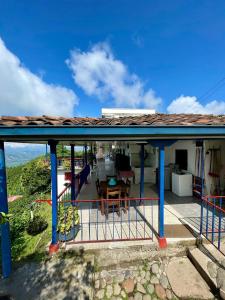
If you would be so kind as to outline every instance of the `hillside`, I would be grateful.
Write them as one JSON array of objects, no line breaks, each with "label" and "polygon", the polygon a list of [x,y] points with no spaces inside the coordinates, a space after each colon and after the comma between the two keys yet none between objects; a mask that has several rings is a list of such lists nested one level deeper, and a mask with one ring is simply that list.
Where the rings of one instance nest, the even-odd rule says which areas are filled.
[{"label": "hillside", "polygon": [[45,146],[32,146],[32,145],[21,147],[11,147],[10,145],[6,145],[6,152],[5,150],[6,156],[6,163],[7,167],[18,166],[23,164],[41,155],[44,155],[45,153]]}]

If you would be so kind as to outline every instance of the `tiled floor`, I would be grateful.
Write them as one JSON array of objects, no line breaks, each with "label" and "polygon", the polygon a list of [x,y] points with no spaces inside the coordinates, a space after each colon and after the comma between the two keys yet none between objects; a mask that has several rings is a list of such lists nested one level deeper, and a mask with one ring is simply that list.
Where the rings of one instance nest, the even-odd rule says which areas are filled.
[{"label": "tiled floor", "polygon": [[[143,204],[139,205],[139,202],[130,202],[130,207],[126,215],[122,210],[119,217],[116,212],[109,214],[108,220],[105,216],[102,216],[98,208],[99,202],[80,204],[80,212],[81,222],[83,225],[76,238],[78,242],[90,240],[112,240],[116,239],[143,238],[151,238],[155,239],[154,232],[158,232],[158,201],[147,201]],[[199,203],[195,201],[192,197],[179,197],[168,191],[165,191],[165,208],[164,212],[165,216],[165,224],[177,225],[185,223],[190,225],[197,232],[199,229],[200,207]],[[108,161],[100,160],[95,171],[91,173],[88,184],[83,187],[78,199],[83,200],[83,199],[87,200],[98,199],[95,183],[96,179],[105,180],[106,176],[115,174],[114,165],[113,161]],[[156,187],[146,182],[145,187],[145,197],[150,197],[154,198],[158,197]],[[132,184],[131,188],[130,197],[139,197],[139,184]]]}]

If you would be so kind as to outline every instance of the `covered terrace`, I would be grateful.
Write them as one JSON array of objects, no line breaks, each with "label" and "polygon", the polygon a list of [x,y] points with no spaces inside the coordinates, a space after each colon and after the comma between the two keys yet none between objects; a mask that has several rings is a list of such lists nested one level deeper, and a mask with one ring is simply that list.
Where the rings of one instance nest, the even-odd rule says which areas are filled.
[{"label": "covered terrace", "polygon": [[[190,217],[190,208],[188,204],[194,202],[192,197],[183,197],[181,202],[169,191],[165,191],[165,161],[167,157],[167,150],[179,141],[192,141],[200,143],[199,152],[204,153],[204,142],[224,141],[225,133],[225,116],[201,115],[174,115],[156,114],[139,117],[107,118],[69,118],[44,116],[40,117],[0,117],[0,211],[8,213],[6,173],[5,168],[5,161],[4,142],[39,143],[50,144],[52,191],[52,238],[50,246],[50,252],[57,251],[59,247],[57,230],[58,218],[58,207],[60,203],[57,187],[57,165],[56,144],[71,145],[71,183],[68,203],[69,201],[75,211],[80,204],[79,218],[82,224],[81,218],[86,218],[88,232],[84,232],[84,226],[77,236],[81,242],[88,242],[87,238],[79,237],[82,231],[88,237],[90,230],[90,213],[92,213],[92,218],[96,218],[97,213],[102,219],[102,234],[98,227],[96,233],[103,236],[95,236],[95,240],[108,240],[105,229],[110,227],[114,221],[106,223],[106,215],[101,211],[99,197],[93,195],[94,185],[99,174],[93,172],[89,174],[85,173],[84,184],[78,196],[76,192],[76,175],[74,171],[74,145],[85,146],[86,150],[98,141],[111,144],[115,142],[130,144],[134,144],[140,148],[140,180],[131,185],[131,190],[128,197],[123,198],[125,212],[118,215],[118,220],[119,227],[113,227],[118,233],[110,240],[137,240],[141,227],[143,236],[138,238],[145,240],[157,239],[161,248],[166,247],[165,218],[168,225],[174,225],[172,215],[176,215],[180,225],[182,219]],[[197,201],[193,212],[199,221],[199,231],[203,234],[203,215],[208,208],[204,207],[201,200],[204,192],[204,155],[199,153],[200,160],[198,169],[200,181],[197,185],[200,189],[195,188],[200,197],[200,206]],[[8,277],[11,272],[11,263],[9,229],[9,223],[1,225],[2,264],[4,277]],[[150,185],[145,183],[145,147],[153,147],[158,168],[157,185]],[[140,216],[135,218],[134,224],[130,223],[132,230],[129,225],[131,214]],[[134,239],[130,238],[129,233],[137,232]],[[97,164],[98,171],[102,168],[98,159]],[[108,216],[108,222],[115,213],[113,206],[113,214]],[[223,224],[220,216],[219,221],[220,230]],[[121,224],[128,225],[128,229],[121,228]],[[86,156],[86,166],[88,161]],[[176,226],[172,229],[176,231]]]}]

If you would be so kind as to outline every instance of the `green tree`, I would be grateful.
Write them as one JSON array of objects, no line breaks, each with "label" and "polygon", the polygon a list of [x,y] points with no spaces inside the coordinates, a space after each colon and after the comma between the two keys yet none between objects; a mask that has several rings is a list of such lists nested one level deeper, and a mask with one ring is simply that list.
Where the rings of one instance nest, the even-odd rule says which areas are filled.
[{"label": "green tree", "polygon": [[48,193],[51,189],[51,185],[50,168],[42,158],[40,158],[31,161],[23,167],[22,172],[21,179],[21,183],[24,194],[31,195],[39,193]]}]

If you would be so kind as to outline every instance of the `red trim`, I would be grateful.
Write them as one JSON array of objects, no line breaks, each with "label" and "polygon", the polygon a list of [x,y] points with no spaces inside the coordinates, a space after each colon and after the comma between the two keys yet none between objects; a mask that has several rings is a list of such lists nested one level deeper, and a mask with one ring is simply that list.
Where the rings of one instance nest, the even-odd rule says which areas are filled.
[{"label": "red trim", "polygon": [[138,241],[147,240],[152,240],[152,238],[147,238],[147,237],[145,238],[132,238],[116,239],[100,240],[89,240],[75,241],[75,240],[67,242],[67,244],[73,244],[90,243],[94,243],[92,244],[96,243],[111,242],[130,241],[136,241],[140,240]]},{"label": "red trim", "polygon": [[59,250],[59,243],[55,244],[50,244],[49,249],[49,254],[51,255],[55,253]]},{"label": "red trim", "polygon": [[162,249],[168,248],[167,247],[167,241],[165,237],[158,237],[159,248]]}]

